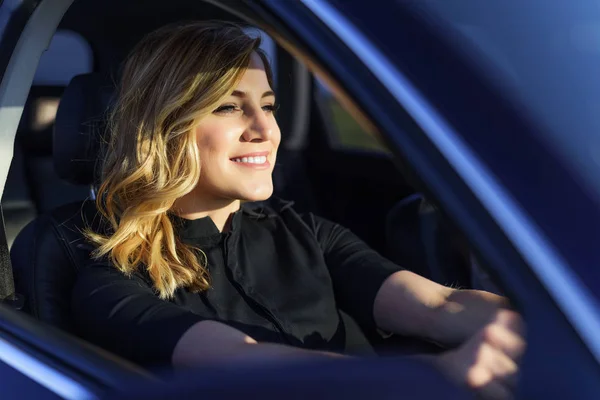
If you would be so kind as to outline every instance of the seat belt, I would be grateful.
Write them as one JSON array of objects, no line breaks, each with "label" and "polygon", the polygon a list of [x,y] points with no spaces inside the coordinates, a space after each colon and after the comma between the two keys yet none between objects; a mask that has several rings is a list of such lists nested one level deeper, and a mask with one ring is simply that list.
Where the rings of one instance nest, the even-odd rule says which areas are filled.
[{"label": "seat belt", "polygon": [[0,203],[0,286],[0,301],[17,309],[21,309],[24,304],[24,297],[15,293],[15,288],[12,267],[8,245],[2,207]]}]

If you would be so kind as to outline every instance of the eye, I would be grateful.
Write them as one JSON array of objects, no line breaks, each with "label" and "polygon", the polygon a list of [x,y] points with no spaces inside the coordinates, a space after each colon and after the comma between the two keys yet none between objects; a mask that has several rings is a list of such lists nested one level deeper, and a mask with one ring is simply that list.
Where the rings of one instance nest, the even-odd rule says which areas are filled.
[{"label": "eye", "polygon": [[239,109],[236,105],[232,104],[227,104],[229,105],[223,105],[214,110],[213,113],[220,114],[230,114],[235,112],[239,110]]},{"label": "eye", "polygon": [[279,105],[272,104],[270,105],[266,105],[262,106],[262,108],[265,112],[269,113],[273,113],[277,111],[279,107]]}]

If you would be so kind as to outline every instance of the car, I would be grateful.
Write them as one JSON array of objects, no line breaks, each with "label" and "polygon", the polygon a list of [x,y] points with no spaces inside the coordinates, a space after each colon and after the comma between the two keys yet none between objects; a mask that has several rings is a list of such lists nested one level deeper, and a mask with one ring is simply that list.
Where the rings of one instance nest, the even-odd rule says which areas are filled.
[{"label": "car", "polygon": [[[293,0],[172,0],[168,2],[153,0],[13,0],[0,4],[0,174],[4,235],[0,234],[0,298],[0,388],[3,398],[124,398],[297,396],[332,397],[332,385],[343,398],[386,397],[401,387],[406,398],[466,396],[427,365],[386,357],[362,363],[280,367],[264,366],[222,366],[178,373],[143,368],[78,338],[68,321],[68,301],[78,249],[73,230],[81,201],[94,195],[94,167],[98,151],[98,136],[114,86],[111,80],[128,50],[146,33],[170,22],[193,19],[224,19],[248,24],[273,41],[269,50],[276,70],[276,89],[281,106],[282,146],[274,178],[277,195],[294,201],[298,211],[314,211],[349,228],[385,256],[439,282],[468,288],[480,285],[506,294],[527,323],[527,345],[516,395],[521,398],[598,398],[600,394],[600,250],[600,170],[597,118],[600,8],[590,0],[566,3],[543,0],[490,2],[429,0]],[[433,345],[399,337],[382,340],[378,348],[414,353],[440,351]]]}]

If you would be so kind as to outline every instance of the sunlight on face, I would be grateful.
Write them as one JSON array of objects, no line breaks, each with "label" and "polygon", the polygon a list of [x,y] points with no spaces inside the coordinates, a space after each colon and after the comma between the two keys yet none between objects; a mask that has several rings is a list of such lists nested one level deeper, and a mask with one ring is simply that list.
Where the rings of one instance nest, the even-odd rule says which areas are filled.
[{"label": "sunlight on face", "polygon": [[195,191],[201,196],[209,196],[222,199],[256,201],[264,200],[270,197],[273,191],[272,173],[281,136],[279,128],[274,116],[275,96],[269,84],[262,60],[258,54],[253,53],[248,68],[232,94],[210,115],[202,119],[196,128],[196,133],[201,163],[201,176]]}]

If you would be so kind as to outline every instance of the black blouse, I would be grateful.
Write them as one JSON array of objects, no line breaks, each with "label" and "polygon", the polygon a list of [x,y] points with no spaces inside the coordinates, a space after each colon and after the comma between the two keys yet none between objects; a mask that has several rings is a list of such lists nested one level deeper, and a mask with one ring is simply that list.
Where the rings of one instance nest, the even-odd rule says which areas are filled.
[{"label": "black blouse", "polygon": [[373,305],[376,294],[387,277],[401,268],[381,256],[345,228],[313,215],[296,213],[289,202],[275,200],[271,206],[254,208],[245,205],[233,216],[230,232],[221,233],[209,217],[193,220],[172,217],[177,233],[183,241],[201,248],[207,255],[212,288],[202,293],[193,293],[180,288],[169,302],[158,298],[145,270],[128,278],[107,262],[96,262],[80,268],[72,297],[73,316],[79,334],[86,339],[135,362],[143,364],[169,364],[176,343],[187,329],[201,320],[216,320],[240,330],[260,342],[282,343],[305,348],[344,352],[360,351],[369,348],[363,331],[374,331]]}]

